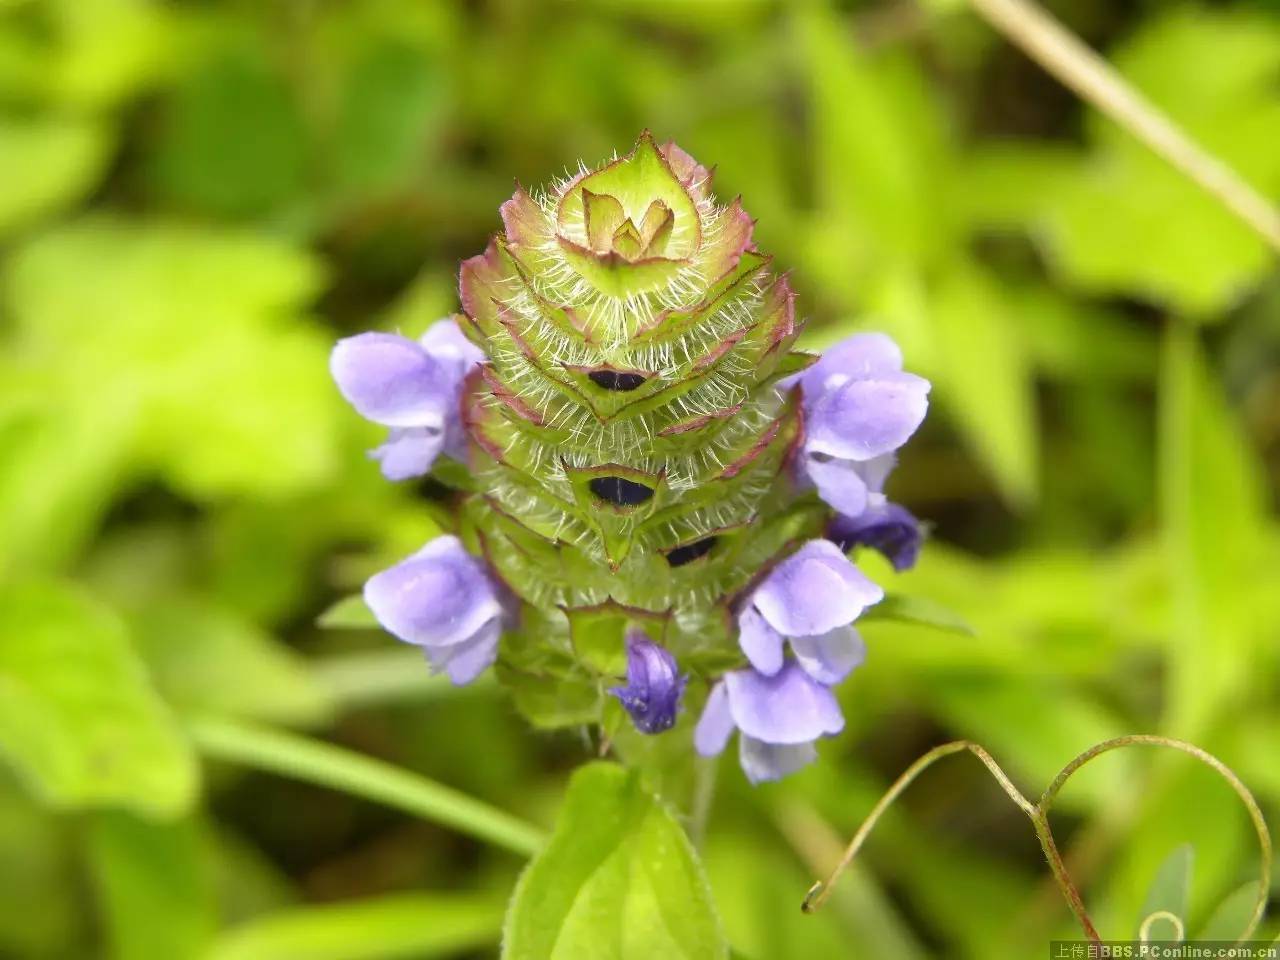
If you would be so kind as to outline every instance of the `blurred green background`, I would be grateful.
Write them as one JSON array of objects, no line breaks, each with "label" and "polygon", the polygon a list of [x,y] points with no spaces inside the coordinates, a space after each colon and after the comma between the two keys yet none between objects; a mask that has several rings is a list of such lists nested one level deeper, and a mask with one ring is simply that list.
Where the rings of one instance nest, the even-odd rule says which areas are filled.
[{"label": "blurred green background", "polygon": [[[726,760],[704,848],[713,888],[734,948],[754,960],[1034,957],[1073,928],[1026,821],[973,762],[956,759],[927,774],[889,815],[824,912],[804,918],[797,904],[887,783],[929,746],[956,736],[981,740],[1033,797],[1071,756],[1109,735],[1155,731],[1194,740],[1232,764],[1280,824],[1280,272],[1265,245],[1209,198],[1059,86],[956,2],[256,0],[0,0],[0,756],[0,957],[291,960],[495,956],[501,916],[521,859],[434,825],[334,791],[199,758],[185,724],[208,713],[293,728],[415,771],[544,825],[552,821],[568,772],[591,755],[584,736],[532,732],[493,683],[454,692],[385,634],[316,627],[323,610],[434,533],[430,488],[386,485],[363,454],[379,433],[343,407],[327,376],[327,349],[338,336],[378,326],[415,334],[454,308],[457,261],[481,250],[515,178],[532,185],[627,147],[646,126],[717,167],[718,193],[743,196],[761,245],[792,271],[813,347],[866,327],[890,331],[934,386],[932,416],[906,452],[890,492],[934,526],[923,561],[893,587],[950,606],[976,635],[869,624],[870,662],[842,691],[849,727],[804,774],[754,791]],[[1049,7],[1205,144],[1271,197],[1280,197],[1280,12],[1274,3],[1056,0]],[[1101,758],[1066,789],[1057,814],[1061,842],[1104,934],[1131,935],[1157,867],[1184,842],[1194,844],[1193,927],[1257,871],[1253,833],[1231,789],[1189,760],[1134,750]]]}]

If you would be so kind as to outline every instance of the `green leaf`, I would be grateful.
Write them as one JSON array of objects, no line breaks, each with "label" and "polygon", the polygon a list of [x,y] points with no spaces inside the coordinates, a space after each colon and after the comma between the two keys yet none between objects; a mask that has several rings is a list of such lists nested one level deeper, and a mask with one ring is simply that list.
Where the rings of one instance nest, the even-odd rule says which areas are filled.
[{"label": "green leaf", "polygon": [[654,957],[708,960],[727,957],[727,950],[702,869],[682,829],[667,809],[641,788],[638,775],[613,764],[594,763],[575,772],[552,841],[521,876],[507,917],[502,955],[505,960],[641,960]]},{"label": "green leaf", "polygon": [[435,893],[391,895],[367,900],[287,909],[232,929],[216,944],[207,960],[423,960],[467,954],[497,943],[501,928],[502,906],[492,898]]},{"label": "green leaf", "polygon": [[71,106],[92,108],[108,106],[129,96],[153,78],[164,61],[165,37],[161,6],[156,0],[47,0],[55,38],[41,77],[50,95]]},{"label": "green leaf", "polygon": [[149,815],[171,815],[188,807],[196,792],[197,770],[192,752],[149,682],[123,626],[113,614],[72,589],[53,583],[24,583],[0,587],[0,751],[43,799],[59,808],[118,803]]},{"label": "green leaf", "polygon": [[153,177],[162,194],[180,207],[190,207],[227,217],[245,217],[272,213],[302,198],[307,172],[307,133],[299,106],[284,79],[269,67],[260,51],[236,50],[223,53],[190,71],[163,106],[161,136],[151,158]]},{"label": "green leaf", "polygon": [[[1043,189],[1045,230],[1051,262],[1072,283],[1093,294],[1128,293],[1169,304],[1187,315],[1209,320],[1234,303],[1270,271],[1273,259],[1264,242],[1212,197],[1119,128],[1093,114],[1090,129],[1095,146],[1070,177],[1053,176]],[[1280,188],[1280,153],[1273,148],[1280,112],[1274,77],[1280,66],[1280,31],[1272,18],[1235,11],[1217,13],[1188,5],[1153,19],[1112,56],[1118,67],[1132,83],[1198,140],[1268,196]],[[1188,70],[1188,63],[1215,63],[1214,70]]]},{"label": "green leaf", "polygon": [[29,361],[25,372],[78,417],[104,410],[115,415],[111,432],[132,451],[135,469],[158,472],[177,489],[198,498],[247,493],[279,495],[314,487],[335,471],[338,398],[325,369],[330,337],[301,323],[299,308],[318,290],[318,263],[294,247],[247,233],[163,225],[142,226],[94,217],[51,231],[18,250],[7,265],[3,290]]},{"label": "green leaf", "polygon": [[888,593],[884,600],[865,611],[858,622],[877,621],[886,621],[912,624],[966,636],[976,636],[976,631],[961,615],[941,604],[924,597]]},{"label": "green leaf", "polygon": [[361,594],[357,593],[338,600],[323,611],[317,619],[317,625],[327,629],[379,629],[380,625]]},{"label": "green leaf", "polygon": [[110,154],[113,139],[101,123],[87,119],[37,117],[28,119],[0,118],[0,183],[12,185],[0,193],[0,238],[10,235],[43,217],[66,208],[80,200],[101,176]]},{"label": "green leaf", "polygon": [[[1181,920],[1185,927],[1188,909],[1190,888],[1193,874],[1194,850],[1191,844],[1182,844],[1172,852],[1157,872],[1148,891],[1139,915],[1137,929],[1141,928],[1154,913],[1169,913]],[[1176,928],[1172,921],[1162,918],[1152,922],[1149,932],[1150,939],[1173,939]]]},{"label": "green leaf", "polygon": [[1036,427],[1036,398],[1028,352],[1017,324],[995,278],[971,263],[958,262],[940,280],[931,305],[938,365],[934,397],[952,413],[970,445],[991,472],[1005,497],[1015,505],[1025,506],[1035,499],[1038,485],[1039,454]]},{"label": "green leaf", "polygon": [[1169,857],[1170,851],[1186,843],[1196,850],[1196,882],[1190,891],[1187,916],[1202,916],[1217,903],[1216,896],[1206,902],[1206,896],[1238,882],[1241,870],[1257,856],[1256,839],[1235,793],[1211,770],[1189,760],[1174,758],[1164,770],[1157,770],[1147,790],[1133,791],[1133,775],[1128,776],[1113,790],[1112,797],[1127,795],[1135,801],[1130,830],[1126,830],[1124,854],[1099,882],[1095,901],[1107,906],[1107,914],[1096,919],[1116,930],[1132,929],[1135,918],[1143,916],[1142,909],[1153,879]]},{"label": "green leaf", "polygon": [[1169,732],[1193,741],[1218,711],[1226,707],[1255,671],[1255,660],[1267,641],[1267,627],[1254,616],[1254,577],[1262,565],[1266,511],[1263,472],[1219,390],[1209,377],[1195,332],[1184,324],[1172,323],[1166,332],[1160,384],[1159,474],[1164,550],[1172,596],[1172,619],[1168,626],[1170,665],[1167,700]]},{"label": "green leaf", "polygon": [[74,945],[83,934],[84,923],[79,861],[62,818],[44,809],[24,793],[4,770],[0,770],[0,860],[8,877],[21,877],[21,882],[0,883],[0,956],[32,958],[72,957],[78,953]]},{"label": "green leaf", "polygon": [[108,402],[91,409],[72,409],[73,404],[47,397],[16,398],[0,410],[0,572],[32,572],[58,568],[75,555],[93,531],[128,461],[129,438],[119,431],[121,411]]},{"label": "green leaf", "polygon": [[420,50],[398,39],[388,38],[369,44],[348,67],[336,127],[335,178],[339,189],[349,192],[375,192],[404,186],[423,171],[426,150],[440,124],[444,110],[447,78],[439,56],[423,56]]},{"label": "green leaf", "polygon": [[187,729],[200,749],[209,755],[357,795],[448,826],[527,857],[543,847],[544,838],[540,830],[502,810],[496,809],[470,796],[391,764],[316,740],[254,724],[211,717],[189,721]]},{"label": "green leaf", "polygon": [[278,723],[306,725],[324,721],[333,709],[326,690],[316,681],[304,659],[260,629],[232,613],[200,600],[171,598],[148,607],[135,618],[138,647],[153,671],[158,688],[174,703],[183,708]]},{"label": "green leaf", "polygon": [[1197,940],[1216,941],[1234,941],[1247,929],[1253,917],[1257,901],[1258,881],[1250,881],[1232,892],[1216,907],[1205,924],[1195,936]]},{"label": "green leaf", "polygon": [[114,960],[146,960],[163,957],[167,960],[203,960],[217,924],[210,865],[196,822],[186,819],[166,824],[145,821],[122,812],[101,812],[93,818],[88,831],[88,854],[110,936]]},{"label": "green leaf", "polygon": [[[1038,682],[1031,678],[989,677],[945,677],[930,686],[934,707],[952,731],[982,744],[1006,765],[1010,772],[1033,791],[1045,786],[1069,760],[1094,744],[1128,732],[1118,716],[1071,686],[1052,680]],[[1066,809],[1083,803],[1094,807],[1123,792],[1133,757],[1118,757],[1106,765],[1098,764],[1079,771],[1058,803]]]},{"label": "green leaf", "polygon": [[[804,891],[813,879],[792,855],[783,852],[769,832],[712,831],[707,839],[705,865],[729,936],[737,955],[758,960],[817,960],[821,958],[865,957],[877,960],[922,960],[930,954],[921,947],[878,883],[876,872],[865,870],[848,871],[833,892],[833,902],[816,914],[805,914],[794,908],[797,891]],[[790,801],[773,814],[789,837],[802,837],[816,848],[832,836],[830,826],[804,804]]]},{"label": "green leaf", "polygon": [[842,21],[822,3],[796,5],[795,27],[811,99],[813,138],[814,188],[821,205],[819,229],[809,232],[814,246],[812,254],[836,284],[857,284],[866,266],[877,260],[922,262],[935,256],[948,238],[946,214],[936,191],[949,160],[942,119],[916,61],[892,53],[875,56],[861,49]]}]

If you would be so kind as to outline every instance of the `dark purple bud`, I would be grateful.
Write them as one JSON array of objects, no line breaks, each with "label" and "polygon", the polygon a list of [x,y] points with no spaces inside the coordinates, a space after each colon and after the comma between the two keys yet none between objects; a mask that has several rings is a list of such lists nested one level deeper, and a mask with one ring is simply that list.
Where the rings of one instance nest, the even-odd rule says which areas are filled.
[{"label": "dark purple bud", "polygon": [[856,517],[838,515],[828,528],[827,536],[846,552],[856,546],[870,547],[883,554],[898,572],[914,567],[923,541],[923,534],[920,523],[905,507],[889,502],[869,508]]},{"label": "dark purple bud", "polygon": [[670,652],[641,633],[633,632],[627,637],[627,668],[626,685],[610,688],[608,692],[618,698],[631,717],[636,728],[643,733],[656,734],[668,730],[674,725],[687,678],[679,673],[677,661]]}]

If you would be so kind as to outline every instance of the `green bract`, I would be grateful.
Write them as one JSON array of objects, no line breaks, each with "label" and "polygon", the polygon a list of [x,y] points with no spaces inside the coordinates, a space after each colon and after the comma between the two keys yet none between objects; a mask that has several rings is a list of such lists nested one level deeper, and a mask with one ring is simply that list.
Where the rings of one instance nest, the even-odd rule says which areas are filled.
[{"label": "green bract", "polygon": [[522,630],[505,638],[499,666],[532,719],[549,724],[597,718],[601,678],[617,676],[622,666],[622,634],[628,622],[638,622],[677,655],[683,668],[699,674],[737,664],[741,657],[729,634],[728,602],[791,543],[816,534],[826,513],[814,497],[801,497],[782,468],[802,429],[794,396],[777,391],[778,381],[803,369],[815,358],[790,350],[799,330],[790,287],[752,243],[753,224],[737,200],[721,205],[710,191],[711,173],[673,144],[659,145],[645,132],[629,155],[535,193],[521,189],[501,208],[504,229],[482,254],[463,263],[460,280],[463,331],[488,356],[464,398],[464,416],[473,444],[463,531],[526,606]]}]

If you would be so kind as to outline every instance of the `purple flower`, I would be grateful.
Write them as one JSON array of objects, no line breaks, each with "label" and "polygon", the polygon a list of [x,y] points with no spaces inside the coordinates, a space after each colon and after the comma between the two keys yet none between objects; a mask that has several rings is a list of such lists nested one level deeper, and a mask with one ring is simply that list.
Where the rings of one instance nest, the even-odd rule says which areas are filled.
[{"label": "purple flower", "polygon": [[675,723],[679,704],[687,678],[679,673],[677,661],[670,652],[637,630],[627,636],[627,682],[625,686],[611,687],[608,692],[618,698],[631,717],[636,728],[645,734],[656,734],[670,729]]},{"label": "purple flower", "polygon": [[441,536],[429,542],[422,550],[396,565],[371,577],[364,586],[364,599],[382,626],[401,640],[420,646],[435,669],[446,671],[456,685],[470,682],[495,660],[505,613],[496,587],[483,564],[465,550],[457,536]]},{"label": "purple flower", "polygon": [[799,769],[816,758],[814,743],[818,738],[835,734],[843,730],[844,720],[835,697],[827,687],[815,681],[795,663],[788,663],[770,677],[751,668],[728,672],[712,689],[694,735],[696,751],[705,756],[716,755],[723,751],[735,728],[740,732],[739,750],[741,765],[751,783],[775,780]]},{"label": "purple flower", "polygon": [[816,487],[821,498],[844,515],[857,516],[873,503],[894,463],[893,453],[911,436],[923,420],[928,406],[929,381],[902,371],[902,356],[894,341],[884,334],[869,333],[852,336],[828,349],[815,364],[799,376],[806,432],[799,466]]},{"label": "purple flower", "polygon": [[827,536],[846,552],[856,546],[870,547],[883,554],[899,573],[915,565],[924,537],[920,523],[912,513],[902,506],[887,501],[881,504],[869,507],[856,517],[838,515],[827,528]]},{"label": "purple flower", "polygon": [[800,668],[821,684],[835,684],[863,661],[866,648],[859,634],[851,625],[865,608],[883,599],[883,589],[865,577],[833,542],[813,539],[773,568],[748,597],[738,616],[739,645],[755,669],[765,676],[774,676],[784,669],[784,641],[788,640]]},{"label": "purple flower", "polygon": [[387,442],[371,452],[387,479],[401,480],[427,473],[442,451],[460,460],[465,454],[465,439],[461,423],[460,396],[465,375],[483,358],[483,353],[466,339],[451,318],[436,321],[417,342],[395,334],[371,332],[339,340],[331,354],[331,372],[342,394],[364,418],[391,428]]}]

